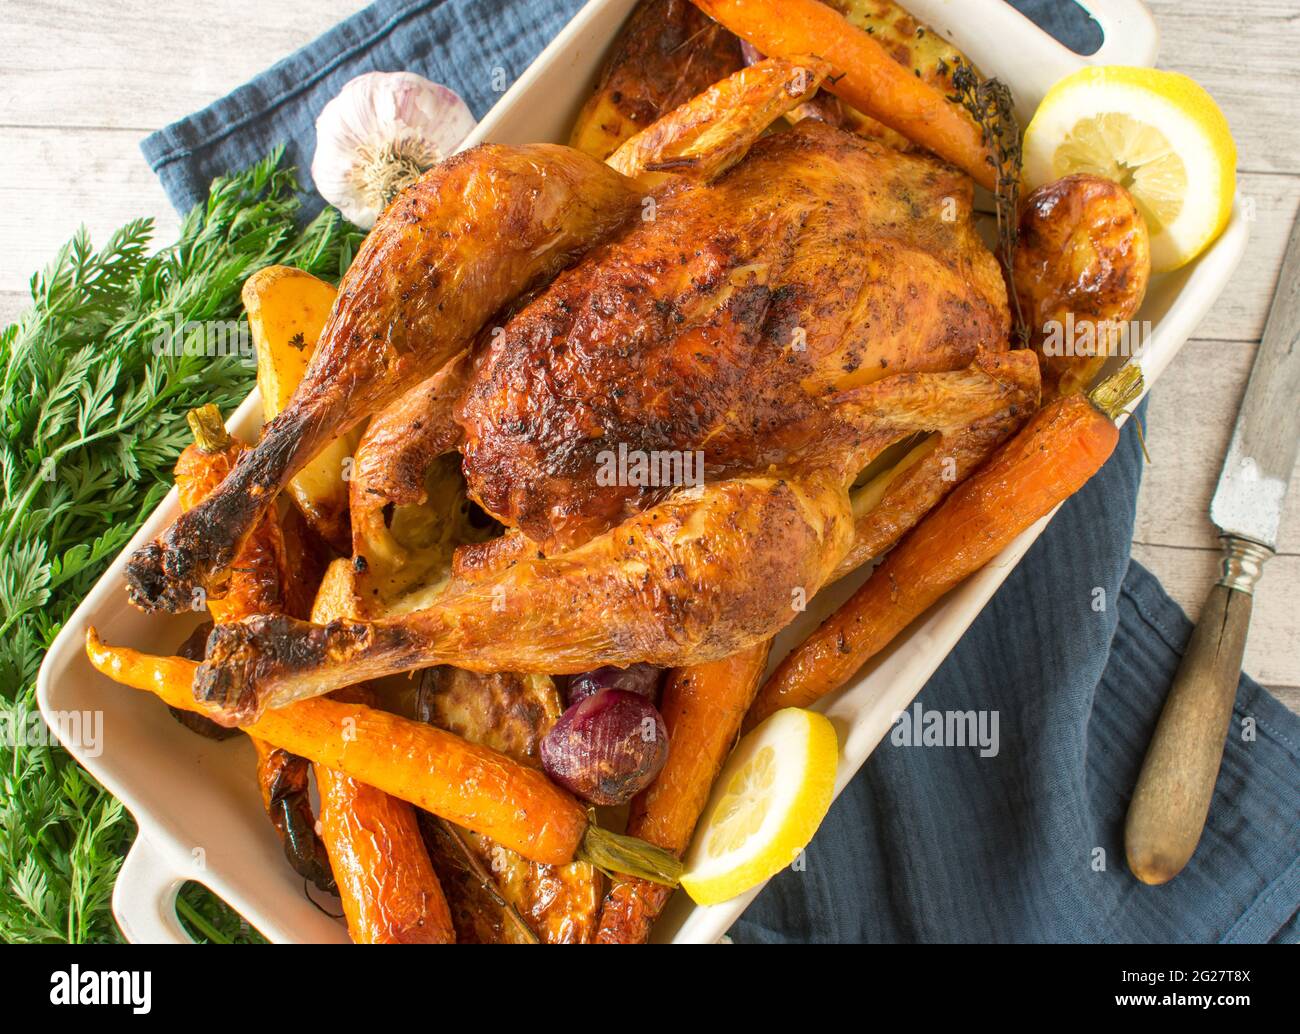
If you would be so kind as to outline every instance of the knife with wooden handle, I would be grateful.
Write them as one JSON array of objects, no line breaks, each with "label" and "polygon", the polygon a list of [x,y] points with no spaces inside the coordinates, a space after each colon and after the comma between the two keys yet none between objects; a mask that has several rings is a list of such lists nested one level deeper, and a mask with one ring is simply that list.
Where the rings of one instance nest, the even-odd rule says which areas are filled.
[{"label": "knife with wooden handle", "polygon": [[1222,577],[1212,588],[1176,674],[1146,756],[1128,812],[1125,833],[1127,862],[1135,877],[1148,884],[1163,884],[1179,873],[1191,857],[1203,831],[1228,732],[1248,630],[1253,592],[1266,560],[1274,554],[1285,495],[1296,460],[1300,421],[1300,224],[1293,228],[1279,281],[1210,511],[1224,547]]}]

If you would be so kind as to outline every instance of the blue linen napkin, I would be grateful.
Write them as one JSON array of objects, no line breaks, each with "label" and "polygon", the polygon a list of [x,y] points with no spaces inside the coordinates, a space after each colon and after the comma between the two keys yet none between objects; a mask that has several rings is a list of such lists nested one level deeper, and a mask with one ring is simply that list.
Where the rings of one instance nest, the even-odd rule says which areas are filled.
[{"label": "blue linen napkin", "polygon": [[[998,751],[983,757],[979,747],[909,747],[887,739],[835,804],[799,868],[780,873],[731,931],[736,941],[1300,941],[1300,720],[1244,675],[1206,831],[1192,862],[1176,880],[1160,889],[1142,886],[1126,871],[1122,845],[1123,818],[1144,752],[1191,624],[1129,551],[1142,458],[1131,426],[1105,470],[1069,501],[918,697],[925,711],[981,711],[998,716]],[[148,137],[141,147],[178,210],[203,200],[212,176],[246,166],[283,141],[308,190],[316,114],[347,80],[367,70],[412,70],[456,89],[480,118],[500,95],[494,87],[513,80],[580,6],[579,0],[380,0],[215,104]],[[1016,0],[1015,5],[1078,52],[1092,52],[1100,43],[1098,27],[1068,0]]]}]

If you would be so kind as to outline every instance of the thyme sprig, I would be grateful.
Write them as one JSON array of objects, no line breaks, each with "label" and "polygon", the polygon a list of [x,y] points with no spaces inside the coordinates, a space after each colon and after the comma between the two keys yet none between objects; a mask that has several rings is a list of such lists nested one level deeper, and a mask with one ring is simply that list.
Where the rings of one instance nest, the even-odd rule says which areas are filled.
[{"label": "thyme sprig", "polygon": [[[995,205],[1000,255],[1008,285],[1013,286],[1014,256],[1018,241],[1018,217],[1022,162],[1021,134],[1010,89],[999,79],[983,79],[968,62],[957,60],[951,79],[956,93],[949,98],[968,111],[981,129],[984,144],[989,154],[988,161],[996,167]],[[1010,292],[1014,325],[1013,331],[1019,347],[1028,347],[1029,335],[1016,293],[1013,288]]]},{"label": "thyme sprig", "polygon": [[[361,235],[330,209],[299,230],[297,182],[277,152],[238,175],[214,180],[207,201],[188,213],[176,243],[150,255],[153,222],[144,218],[123,226],[97,251],[83,230],[63,247],[49,266],[31,279],[32,308],[0,334],[0,676],[0,837],[0,941],[109,941],[119,936],[108,909],[112,887],[134,828],[128,813],[44,733],[34,702],[34,680],[44,653],[73,609],[166,491],[176,457],[188,439],[185,411],[207,402],[232,407],[251,387],[252,371],[238,356],[154,348],[160,328],[238,317],[243,279],[268,263],[291,264],[334,279],[348,266]],[[209,904],[208,928],[226,930],[230,921]]]}]

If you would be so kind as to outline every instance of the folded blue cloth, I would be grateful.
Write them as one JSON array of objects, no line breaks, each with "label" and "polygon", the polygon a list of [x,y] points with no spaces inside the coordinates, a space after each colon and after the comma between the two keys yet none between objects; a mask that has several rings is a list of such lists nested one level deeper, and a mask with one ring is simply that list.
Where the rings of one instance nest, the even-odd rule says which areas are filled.
[{"label": "folded blue cloth", "polygon": [[[918,697],[925,711],[975,711],[998,715],[996,754],[973,747],[910,747],[887,739],[835,804],[799,868],[778,875],[731,932],[736,941],[1296,941],[1300,933],[1300,721],[1250,679],[1243,677],[1207,828],[1194,858],[1178,879],[1159,889],[1140,885],[1125,869],[1121,832],[1129,794],[1191,625],[1151,575],[1128,557],[1142,457],[1131,427],[1102,473],[1070,500]],[[249,165],[282,141],[308,188],[316,114],[346,81],[366,70],[412,70],[458,90],[478,117],[495,102],[494,69],[512,81],[580,6],[579,0],[380,0],[216,104],[145,139],[143,151],[181,211],[203,199],[212,176]],[[1092,52],[1101,39],[1095,25],[1069,0],[1018,0],[1015,5],[1079,52]]]}]

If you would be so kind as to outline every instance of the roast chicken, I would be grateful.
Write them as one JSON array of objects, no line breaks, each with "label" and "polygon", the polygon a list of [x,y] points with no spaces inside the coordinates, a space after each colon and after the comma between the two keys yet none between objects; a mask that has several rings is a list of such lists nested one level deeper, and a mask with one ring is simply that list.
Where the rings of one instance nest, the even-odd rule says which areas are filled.
[{"label": "roast chicken", "polygon": [[[431,172],[387,210],[347,278],[299,394],[218,493],[132,560],[134,597],[145,606],[186,606],[196,585],[219,593],[225,557],[289,476],[335,434],[394,401],[371,430],[408,463],[406,480],[439,453],[459,451],[470,497],[505,529],[500,538],[462,548],[455,578],[425,606],[397,614],[320,625],[269,617],[217,627],[194,692],[229,722],[246,722],[265,708],[386,674],[443,663],[469,671],[565,674],[605,664],[689,665],[727,656],[776,634],[826,582],[887,546],[1037,407],[1040,377],[1033,353],[1008,350],[1009,312],[1002,272],[974,229],[970,179],[929,156],[907,155],[814,120],[759,138],[762,129],[808,97],[825,71],[812,57],[802,62],[765,61],[736,73],[626,142],[603,166],[565,147],[477,148]],[[612,456],[640,458],[667,477],[610,476]],[[882,477],[872,464],[891,446],[911,451]]]}]

